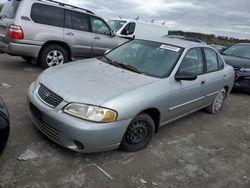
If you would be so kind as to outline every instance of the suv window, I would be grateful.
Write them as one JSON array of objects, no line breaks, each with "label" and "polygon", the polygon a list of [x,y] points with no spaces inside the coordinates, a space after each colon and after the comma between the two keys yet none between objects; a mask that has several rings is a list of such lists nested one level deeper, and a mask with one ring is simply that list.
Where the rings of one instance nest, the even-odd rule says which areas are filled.
[{"label": "suv window", "polygon": [[203,66],[203,58],[202,53],[200,48],[196,48],[189,50],[186,54],[186,55],[183,60],[181,66],[180,64],[179,72],[186,72],[193,73],[198,75],[203,74],[204,71]]},{"label": "suv window", "polygon": [[86,31],[88,32],[90,31],[89,24],[89,19],[88,15],[82,13],[70,11],[66,11],[65,14],[65,27],[68,28],[82,31]]},{"label": "suv window", "polygon": [[91,16],[90,18],[91,22],[92,32],[99,34],[110,35],[111,35],[111,31],[109,27],[107,25],[102,19],[95,17]]},{"label": "suv window", "polygon": [[218,70],[218,58],[217,53],[213,50],[209,48],[204,48],[204,50],[207,66],[207,72],[212,72]]},{"label": "suv window", "polygon": [[16,13],[20,3],[20,1],[13,0],[11,1],[7,1],[4,5],[0,14],[0,17],[4,18],[8,18],[11,19],[15,17]]},{"label": "suv window", "polygon": [[41,4],[37,3],[33,4],[31,12],[31,17],[33,21],[37,23],[49,25],[53,26],[62,27],[64,26],[64,9],[48,5]]},{"label": "suv window", "polygon": [[136,24],[134,23],[129,23],[123,30],[121,34],[126,35],[132,35],[134,33]]}]

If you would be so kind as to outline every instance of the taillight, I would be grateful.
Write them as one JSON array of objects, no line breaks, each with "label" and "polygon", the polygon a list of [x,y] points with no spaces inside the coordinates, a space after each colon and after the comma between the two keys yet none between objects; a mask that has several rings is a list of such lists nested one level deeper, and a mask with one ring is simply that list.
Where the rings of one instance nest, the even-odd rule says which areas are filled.
[{"label": "taillight", "polygon": [[16,39],[20,40],[24,39],[24,35],[23,31],[21,27],[17,25],[13,25],[13,24],[9,26],[8,35],[9,38],[12,39]]}]

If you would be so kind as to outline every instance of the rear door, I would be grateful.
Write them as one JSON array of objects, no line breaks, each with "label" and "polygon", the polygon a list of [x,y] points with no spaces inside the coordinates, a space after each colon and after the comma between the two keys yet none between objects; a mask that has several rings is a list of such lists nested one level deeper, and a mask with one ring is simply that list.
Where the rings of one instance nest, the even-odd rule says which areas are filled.
[{"label": "rear door", "polygon": [[91,56],[91,52],[94,34],[90,32],[90,22],[89,15],[82,13],[73,11],[65,10],[65,23],[64,36],[64,40],[71,46],[72,54],[73,57],[89,57]]},{"label": "rear door", "polygon": [[119,38],[111,36],[111,30],[109,26],[107,25],[105,21],[100,18],[94,16],[90,16],[91,27],[91,31],[93,32],[94,37],[93,37],[92,56],[97,56],[102,55],[104,54],[106,50],[112,49],[119,45],[120,42]]},{"label": "rear door", "polygon": [[206,92],[206,103],[209,104],[211,103],[219,92],[225,85],[225,80],[227,79],[227,75],[224,72],[224,63],[214,50],[210,48],[203,48],[204,52],[205,61],[206,65],[207,85],[205,92]]},{"label": "rear door", "polygon": [[1,11],[0,16],[0,41],[7,42],[8,42],[7,32],[9,25],[13,23],[14,21],[15,16],[19,6],[20,2],[21,1],[12,0],[11,1],[7,1],[4,5]]}]

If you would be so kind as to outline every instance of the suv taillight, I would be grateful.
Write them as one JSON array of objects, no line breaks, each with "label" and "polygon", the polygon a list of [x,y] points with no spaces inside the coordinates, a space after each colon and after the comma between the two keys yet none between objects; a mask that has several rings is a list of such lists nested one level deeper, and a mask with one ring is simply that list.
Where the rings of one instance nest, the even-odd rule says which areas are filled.
[{"label": "suv taillight", "polygon": [[8,35],[9,38],[12,39],[16,39],[20,40],[24,39],[24,35],[23,31],[21,27],[17,25],[13,25],[13,24],[9,26]]}]

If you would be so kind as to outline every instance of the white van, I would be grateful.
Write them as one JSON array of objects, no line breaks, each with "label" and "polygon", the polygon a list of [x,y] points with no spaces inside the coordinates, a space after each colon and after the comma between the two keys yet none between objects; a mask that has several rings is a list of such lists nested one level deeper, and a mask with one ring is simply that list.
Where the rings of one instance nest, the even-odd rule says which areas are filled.
[{"label": "white van", "polygon": [[130,39],[140,38],[155,37],[161,37],[168,34],[168,30],[166,26],[158,24],[150,23],[132,19],[111,19],[107,21],[112,30],[116,31],[116,35],[122,37]]}]

